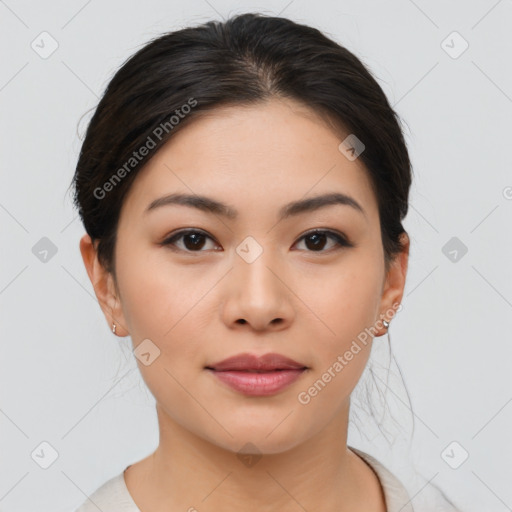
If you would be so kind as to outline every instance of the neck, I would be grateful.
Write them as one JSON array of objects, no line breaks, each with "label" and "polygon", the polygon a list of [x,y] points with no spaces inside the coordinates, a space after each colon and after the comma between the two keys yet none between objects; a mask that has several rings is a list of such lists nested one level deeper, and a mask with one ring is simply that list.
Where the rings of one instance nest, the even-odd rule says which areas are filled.
[{"label": "neck", "polygon": [[[157,407],[160,435],[160,443],[155,452],[126,471],[125,479],[132,496],[142,512],[166,510],[211,510],[259,512],[279,510],[284,512],[301,510],[331,512],[382,510],[383,495],[378,480],[371,470],[360,458],[346,447],[349,405],[348,401],[345,406],[323,430],[310,437],[307,441],[280,453],[262,454],[256,449],[252,453],[244,454],[228,450],[197,436],[189,430],[185,429]],[[375,503],[380,503],[382,508],[375,508]]]}]

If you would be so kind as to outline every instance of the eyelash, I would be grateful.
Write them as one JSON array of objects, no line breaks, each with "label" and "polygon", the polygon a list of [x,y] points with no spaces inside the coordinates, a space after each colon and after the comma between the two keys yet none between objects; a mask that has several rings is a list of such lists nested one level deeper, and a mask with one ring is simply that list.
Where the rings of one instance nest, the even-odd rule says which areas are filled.
[{"label": "eyelash", "polygon": [[[313,251],[308,250],[307,252],[314,253],[328,253],[338,249],[355,247],[356,246],[343,236],[335,231],[318,229],[315,229],[306,233],[299,238],[297,242],[301,241],[309,236],[316,234],[324,234],[336,242],[337,247],[326,250]],[[162,246],[172,246],[178,240],[184,236],[190,234],[200,234],[214,241],[214,239],[201,230],[195,229],[189,229],[180,231],[167,238],[159,244]],[[188,253],[195,253],[206,252],[203,250],[193,251],[186,249],[180,249],[175,246],[172,250],[185,252]]]}]

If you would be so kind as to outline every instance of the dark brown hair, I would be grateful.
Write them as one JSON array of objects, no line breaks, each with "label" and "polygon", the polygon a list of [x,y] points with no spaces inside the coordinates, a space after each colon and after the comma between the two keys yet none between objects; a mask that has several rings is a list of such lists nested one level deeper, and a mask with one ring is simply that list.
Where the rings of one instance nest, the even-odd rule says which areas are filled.
[{"label": "dark brown hair", "polygon": [[[317,113],[340,133],[355,135],[364,145],[364,151],[358,156],[366,167],[378,204],[386,268],[395,254],[402,250],[400,235],[405,231],[401,223],[407,212],[412,169],[398,118],[378,83],[355,55],[314,28],[283,18],[247,13],[232,17],[225,22],[211,21],[201,25],[164,34],[150,41],[122,64],[109,83],[88,125],[73,179],[74,201],[87,233],[97,242],[98,257],[105,268],[115,274],[114,253],[118,221],[123,200],[137,174],[157,151],[178,131],[206,111],[228,105],[253,105],[277,97],[288,98],[300,102]],[[139,152],[142,147],[150,148],[143,157]]]}]

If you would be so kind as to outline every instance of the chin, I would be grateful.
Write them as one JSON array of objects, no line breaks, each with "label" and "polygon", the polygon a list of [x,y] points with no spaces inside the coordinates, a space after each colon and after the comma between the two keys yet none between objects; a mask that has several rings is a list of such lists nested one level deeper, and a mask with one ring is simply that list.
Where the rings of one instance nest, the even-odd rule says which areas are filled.
[{"label": "chin", "polygon": [[297,430],[291,423],[285,428],[277,422],[263,422],[256,426],[256,423],[250,423],[241,424],[236,427],[232,424],[226,429],[233,435],[231,436],[222,429],[222,435],[212,436],[208,435],[206,439],[213,444],[233,453],[242,455],[243,454],[264,455],[277,454],[285,452],[300,444],[301,438],[298,434]]}]

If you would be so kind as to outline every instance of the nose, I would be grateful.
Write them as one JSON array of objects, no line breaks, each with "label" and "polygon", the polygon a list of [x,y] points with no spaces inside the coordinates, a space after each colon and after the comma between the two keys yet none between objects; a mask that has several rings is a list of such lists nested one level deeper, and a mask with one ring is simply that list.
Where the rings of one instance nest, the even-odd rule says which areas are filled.
[{"label": "nose", "polygon": [[227,277],[226,295],[223,304],[222,316],[225,323],[230,329],[251,329],[255,331],[277,331],[287,328],[292,322],[295,314],[292,300],[294,296],[287,281],[286,273],[276,260],[266,256],[269,251],[264,251],[256,260],[249,263],[237,255],[235,256],[233,268]]}]

